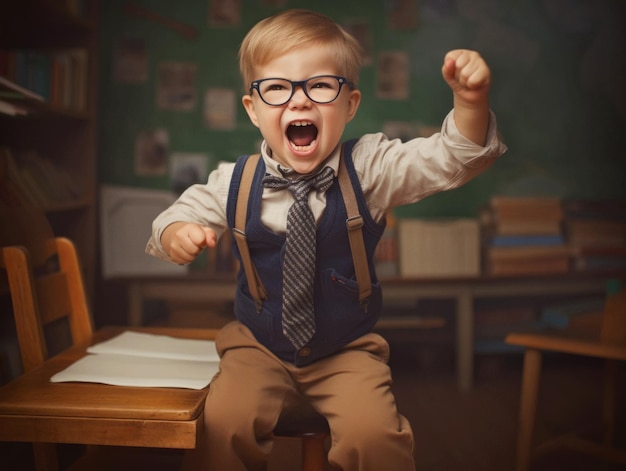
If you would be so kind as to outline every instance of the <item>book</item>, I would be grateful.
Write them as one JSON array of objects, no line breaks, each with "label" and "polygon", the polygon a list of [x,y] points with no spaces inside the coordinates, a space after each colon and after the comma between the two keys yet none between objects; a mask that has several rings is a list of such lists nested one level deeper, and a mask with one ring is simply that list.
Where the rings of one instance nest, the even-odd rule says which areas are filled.
[{"label": "book", "polygon": [[563,216],[563,211],[561,199],[554,197],[518,197],[497,195],[491,198],[489,204],[496,215],[498,219],[518,219],[522,220],[526,219],[539,220],[560,220]]},{"label": "book", "polygon": [[495,236],[500,235],[521,235],[525,236],[542,235],[560,235],[562,232],[561,221],[555,221],[513,220],[511,221],[501,221],[496,224],[485,226],[486,233],[491,233]]},{"label": "book", "polygon": [[534,246],[554,246],[563,245],[565,241],[564,237],[560,234],[545,234],[541,235],[500,235],[492,237],[490,241],[491,246],[496,247]]},{"label": "book", "polygon": [[480,232],[478,220],[468,218],[452,219],[427,220],[417,219],[398,219],[398,251],[400,276],[407,277],[419,277],[479,276],[480,272]]},{"label": "book", "polygon": [[565,219],[597,219],[626,221],[626,200],[609,199],[595,200],[586,199],[578,200],[570,199],[563,202],[564,214]]},{"label": "book", "polygon": [[618,270],[622,271],[626,269],[626,200],[569,200],[564,203],[565,216],[564,225],[564,234],[567,242],[572,252],[572,270],[577,272],[592,271],[611,271]]},{"label": "book", "polygon": [[374,261],[376,272],[379,278],[388,278],[398,276],[398,246],[397,223],[394,215],[391,213],[387,215],[387,224],[380,240],[376,248],[374,255]]},{"label": "book", "polygon": [[208,385],[219,368],[219,357],[213,340],[185,339],[146,333],[127,331],[111,339],[88,347],[87,355],[51,377],[50,382],[88,382],[124,386],[147,387],[168,387],[194,389],[202,389]]},{"label": "book", "polygon": [[487,255],[490,261],[499,260],[512,260],[546,258],[564,257],[567,258],[570,256],[570,249],[565,245],[521,245],[518,246],[489,247],[487,250]]},{"label": "book", "polygon": [[561,225],[563,218],[563,209],[560,199],[548,197],[521,197],[493,196],[489,201],[488,205],[480,211],[480,219],[484,236],[513,235],[527,236],[538,235],[560,235],[562,231]]},{"label": "book", "polygon": [[588,256],[575,256],[572,262],[572,268],[576,271],[626,271],[626,257]]},{"label": "book", "polygon": [[46,100],[50,97],[50,72],[51,68],[50,57],[48,53],[39,50],[27,49],[19,49],[14,51],[15,59],[15,82],[41,96]]},{"label": "book", "polygon": [[599,328],[605,301],[604,297],[599,298],[585,299],[555,304],[544,307],[541,312],[540,319],[547,327],[559,329],[567,329],[594,325]]},{"label": "book", "polygon": [[533,275],[548,274],[560,274],[568,272],[570,261],[567,255],[544,257],[519,257],[511,259],[500,259],[488,260],[486,264],[486,271],[490,274],[496,276]]},{"label": "book", "polygon": [[599,271],[626,270],[626,245],[617,244],[615,245],[589,245],[585,246],[571,245],[572,257],[572,269],[575,271]]},{"label": "book", "polygon": [[71,75],[72,73],[71,82],[72,86],[69,92],[70,95],[69,100],[70,102],[69,107],[79,111],[85,111],[87,102],[87,97],[88,61],[88,56],[86,50],[81,48],[78,48],[66,51],[70,58]]},{"label": "book", "polygon": [[44,101],[44,97],[39,94],[20,85],[0,75],[0,98],[10,99],[30,99],[38,101]]},{"label": "book", "polygon": [[88,57],[86,50],[81,48],[75,48],[58,51],[53,54],[51,58],[50,85],[50,103],[55,106],[66,109],[72,109],[78,111],[85,111],[87,105]]},{"label": "book", "polygon": [[0,75],[8,79],[14,77],[15,73],[15,60],[14,53],[6,49],[0,49]]},{"label": "book", "polygon": [[570,219],[565,222],[565,230],[568,242],[573,246],[579,247],[590,246],[626,246],[626,221],[606,219]]}]

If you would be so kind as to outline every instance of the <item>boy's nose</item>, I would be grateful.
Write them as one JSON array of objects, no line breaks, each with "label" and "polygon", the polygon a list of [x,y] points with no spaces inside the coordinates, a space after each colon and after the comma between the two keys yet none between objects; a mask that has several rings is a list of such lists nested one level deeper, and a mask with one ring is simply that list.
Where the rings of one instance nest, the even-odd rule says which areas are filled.
[{"label": "boy's nose", "polygon": [[293,95],[291,98],[290,103],[298,104],[299,105],[303,103],[307,103],[311,101],[310,100],[306,94],[303,87],[301,86],[295,86]]}]

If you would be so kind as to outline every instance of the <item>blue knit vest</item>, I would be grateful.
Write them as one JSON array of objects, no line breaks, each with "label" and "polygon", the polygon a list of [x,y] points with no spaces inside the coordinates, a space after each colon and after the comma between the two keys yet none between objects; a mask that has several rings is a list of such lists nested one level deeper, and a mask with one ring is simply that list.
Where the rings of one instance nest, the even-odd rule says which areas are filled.
[{"label": "blue knit vest", "polygon": [[[252,261],[267,292],[267,297],[259,312],[250,293],[243,268],[237,274],[237,289],[235,299],[235,312],[237,319],[250,329],[258,341],[280,358],[301,367],[333,353],[348,343],[369,332],[379,318],[382,304],[381,288],[375,274],[373,260],[374,251],[385,227],[385,223],[379,224],[371,218],[352,160],[351,152],[356,139],[344,144],[344,160],[357,200],[359,211],[364,220],[363,233],[372,283],[372,293],[366,311],[361,307],[358,297],[358,289],[346,225],[347,214],[337,178],[326,193],[326,208],[317,228],[316,245],[316,269],[314,293],[316,332],[307,345],[297,352],[282,332],[281,318],[282,306],[282,265],[285,247],[285,235],[272,232],[261,223],[260,214],[263,188],[262,180],[265,175],[265,163],[260,159],[255,172],[249,197],[247,219],[245,230]],[[234,225],[236,201],[243,168],[248,156],[242,156],[237,160],[230,186],[227,207],[228,224],[232,232]],[[234,255],[241,261],[238,247],[233,243]]]}]

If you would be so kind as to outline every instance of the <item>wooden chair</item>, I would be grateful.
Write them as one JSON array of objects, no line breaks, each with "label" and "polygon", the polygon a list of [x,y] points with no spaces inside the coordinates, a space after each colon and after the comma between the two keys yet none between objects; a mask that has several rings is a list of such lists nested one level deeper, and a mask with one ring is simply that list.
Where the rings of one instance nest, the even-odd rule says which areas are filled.
[{"label": "wooden chair", "polygon": [[[18,342],[24,373],[40,367],[49,356],[50,347],[57,352],[72,345],[88,342],[93,335],[93,324],[85,292],[80,264],[74,244],[67,238],[55,237],[45,216],[37,208],[11,208],[1,207],[0,212],[2,226],[0,266],[5,270],[11,298]],[[34,466],[38,470],[54,471],[60,468],[56,445],[48,443],[33,443]],[[87,452],[72,465],[71,470],[101,469],[99,463],[110,462],[114,447],[86,447]],[[138,457],[130,454],[125,448],[120,454],[121,461],[116,464],[116,469],[135,469]],[[141,454],[140,463],[163,465],[163,457],[159,450],[151,450]],[[53,335],[47,336],[46,331],[53,326]],[[177,469],[178,463],[174,462],[171,469]]]},{"label": "wooden chair", "polygon": [[[601,317],[601,323],[595,331],[588,328],[583,332],[574,329],[554,332],[510,333],[506,338],[506,343],[524,347],[524,357],[517,450],[516,471],[529,471],[533,453],[563,447],[572,448],[581,452],[590,453],[599,458],[626,464],[626,451],[613,446],[615,427],[616,380],[618,361],[626,361],[626,287],[618,290],[609,291]],[[569,434],[535,446],[533,439],[539,390],[542,356],[544,351],[600,358],[605,360],[605,375],[602,425],[603,439],[596,441],[582,438],[579,434]]]},{"label": "wooden chair", "polygon": [[[38,367],[48,358],[49,345],[46,339],[45,328],[65,319],[69,325],[70,345],[87,342],[93,335],[93,324],[85,292],[79,260],[74,244],[67,238],[55,237],[45,216],[34,208],[12,208],[0,207],[0,221],[2,225],[0,267],[6,271],[12,301],[19,347],[25,372]],[[309,413],[294,412],[281,417],[275,436],[298,437],[302,438],[302,471],[323,471],[325,460],[324,441],[328,435],[327,423],[321,416]],[[136,469],[139,462],[140,468],[164,470],[164,460],[171,460],[171,450],[164,450],[162,454],[153,449],[137,450],[122,450],[106,447],[89,447],[88,452],[73,465],[72,470],[107,469],[93,466],[105,466],[112,461],[111,451],[119,452],[121,464],[116,464],[115,469]],[[33,448],[36,469],[51,471],[59,469],[56,446],[52,444],[36,443]],[[160,329],[160,333],[167,335],[167,329]],[[178,463],[174,461],[172,469],[177,469]],[[97,455],[104,453],[105,459]]]}]

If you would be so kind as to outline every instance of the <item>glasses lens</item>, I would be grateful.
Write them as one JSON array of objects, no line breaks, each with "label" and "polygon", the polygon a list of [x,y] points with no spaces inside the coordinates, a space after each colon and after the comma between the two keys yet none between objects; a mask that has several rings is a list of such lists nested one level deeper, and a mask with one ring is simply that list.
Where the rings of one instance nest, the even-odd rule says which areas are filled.
[{"label": "glasses lens", "polygon": [[306,90],[309,97],[314,101],[321,103],[329,103],[336,99],[339,93],[341,85],[337,78],[332,76],[320,76],[309,79],[306,84]]},{"label": "glasses lens", "polygon": [[264,101],[272,105],[279,105],[285,103],[290,99],[291,95],[292,86],[290,81],[282,79],[270,79],[268,80],[264,80],[259,83],[258,91]]}]

